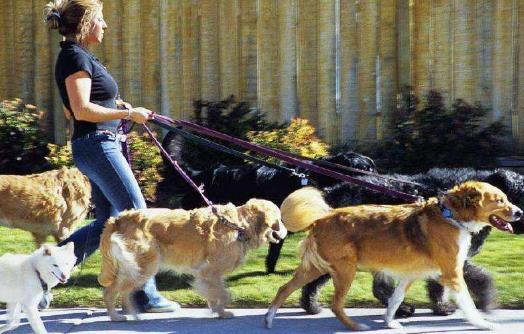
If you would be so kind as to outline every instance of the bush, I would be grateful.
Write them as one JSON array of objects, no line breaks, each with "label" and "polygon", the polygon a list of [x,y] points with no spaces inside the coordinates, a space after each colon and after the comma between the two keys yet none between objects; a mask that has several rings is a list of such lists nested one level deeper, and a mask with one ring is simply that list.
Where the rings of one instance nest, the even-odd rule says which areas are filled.
[{"label": "bush", "polygon": [[[292,120],[287,127],[264,131],[252,131],[248,132],[247,137],[252,142],[261,145],[311,158],[319,158],[329,154],[329,145],[321,141],[315,134],[315,128],[311,125],[307,119],[301,119],[297,118]],[[274,158],[268,158],[274,162],[279,162]]]},{"label": "bush", "polygon": [[[258,131],[279,128],[278,124],[267,121],[265,115],[257,109],[249,106],[248,102],[236,102],[234,96],[230,96],[228,99],[221,101],[205,101],[199,100],[194,102],[194,114],[191,121],[201,125],[241,139],[247,139],[247,133],[250,131]],[[212,167],[221,164],[242,164],[243,160],[232,156],[188,141],[182,140],[181,157],[178,157],[184,164],[192,169],[200,170]],[[232,143],[224,142],[213,138],[209,138],[213,141],[231,147]]]},{"label": "bush", "polygon": [[49,154],[46,158],[51,165],[52,169],[57,169],[63,167],[70,167],[74,166],[72,155],[71,144],[69,141],[66,145],[62,146],[56,145],[57,144],[48,143]]},{"label": "bush", "polygon": [[418,99],[408,87],[400,108],[395,111],[393,119],[392,140],[380,143],[366,152],[375,158],[377,165],[390,171],[412,173],[425,171],[433,167],[490,167],[495,166],[497,156],[508,153],[508,145],[505,141],[505,126],[499,121],[483,126],[483,121],[489,110],[478,104],[472,105],[460,99],[455,100],[450,109],[446,107],[441,94],[436,91],[430,91],[427,95],[425,104],[422,108],[418,108]]},{"label": "bush", "polygon": [[40,126],[43,112],[38,111],[35,106],[23,103],[21,99],[3,101],[0,105],[0,174],[29,174],[43,171],[49,169],[50,165],[45,158],[49,152],[47,145],[48,141]]},{"label": "bush", "polygon": [[[162,180],[161,171],[163,167],[161,153],[151,141],[148,134],[140,134],[135,131],[128,133],[131,162],[131,167],[134,175],[137,180],[143,194],[146,200],[149,204],[153,204],[156,200],[156,187],[158,182]],[[50,155],[46,158],[49,162],[52,168],[59,168],[63,166],[70,167],[74,165],[72,157],[71,147],[70,143],[64,146],[60,146],[52,144],[48,144]]]},{"label": "bush", "polygon": [[151,141],[147,133],[141,134],[133,131],[128,134],[128,140],[130,152],[131,167],[146,200],[150,205],[156,201],[156,191],[157,183],[162,181],[163,179],[162,175],[163,163],[161,154],[159,150]]}]

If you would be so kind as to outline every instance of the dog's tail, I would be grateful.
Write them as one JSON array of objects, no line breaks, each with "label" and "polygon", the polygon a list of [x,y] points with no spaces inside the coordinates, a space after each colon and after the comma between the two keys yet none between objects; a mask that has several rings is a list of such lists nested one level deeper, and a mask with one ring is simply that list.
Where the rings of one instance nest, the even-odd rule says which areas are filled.
[{"label": "dog's tail", "polygon": [[325,273],[331,272],[330,266],[328,262],[323,259],[318,252],[316,241],[312,235],[310,235],[302,240],[300,244],[300,252],[302,260],[301,264],[307,272],[311,267],[317,268],[320,272]]},{"label": "dog's tail", "polygon": [[282,203],[281,208],[282,220],[288,231],[296,232],[308,229],[316,220],[326,215],[332,209],[325,201],[321,193],[318,189],[311,187],[306,187],[295,191],[288,196]]},{"label": "dog's tail", "polygon": [[118,274],[124,274],[125,277],[132,279],[138,279],[140,275],[140,268],[133,254],[126,249],[125,243],[121,236],[116,231],[115,218],[111,217],[106,223],[100,242],[100,251],[102,256],[101,267],[101,271],[98,277],[98,280],[101,286],[106,287],[112,285]]}]

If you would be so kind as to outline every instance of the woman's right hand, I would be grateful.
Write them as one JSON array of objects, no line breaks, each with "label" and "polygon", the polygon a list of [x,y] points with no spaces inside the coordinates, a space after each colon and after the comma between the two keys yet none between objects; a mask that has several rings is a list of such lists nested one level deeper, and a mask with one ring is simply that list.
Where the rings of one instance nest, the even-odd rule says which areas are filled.
[{"label": "woman's right hand", "polygon": [[152,117],[153,112],[152,111],[142,107],[136,107],[138,108],[134,108],[130,109],[130,116],[131,120],[137,123],[141,124],[145,123],[149,120],[153,118]]}]

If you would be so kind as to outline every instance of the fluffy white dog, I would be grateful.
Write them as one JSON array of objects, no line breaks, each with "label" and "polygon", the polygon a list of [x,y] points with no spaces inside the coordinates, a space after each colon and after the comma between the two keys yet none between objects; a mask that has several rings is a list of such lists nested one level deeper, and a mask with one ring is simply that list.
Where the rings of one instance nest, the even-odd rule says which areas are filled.
[{"label": "fluffy white dog", "polygon": [[69,278],[76,261],[74,253],[74,244],[71,242],[61,247],[44,245],[31,254],[26,255],[20,254],[6,254],[0,257],[0,301],[7,303],[7,317],[6,324],[0,327],[0,333],[19,327],[21,312],[23,310],[34,332],[38,334],[43,334],[47,332],[38,312],[38,305],[43,296],[49,294],[50,289],[60,283],[65,283]]}]

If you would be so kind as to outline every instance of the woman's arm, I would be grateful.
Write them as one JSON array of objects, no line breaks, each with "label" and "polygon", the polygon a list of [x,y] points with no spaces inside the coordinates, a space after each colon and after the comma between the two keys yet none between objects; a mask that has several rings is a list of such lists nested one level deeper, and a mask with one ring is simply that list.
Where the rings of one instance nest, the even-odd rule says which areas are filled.
[{"label": "woman's arm", "polygon": [[95,123],[120,119],[126,118],[129,115],[134,122],[140,123],[144,123],[149,119],[152,112],[144,108],[134,108],[130,110],[123,110],[107,108],[100,106],[89,101],[92,81],[88,73],[84,71],[79,71],[67,77],[65,81],[66,88],[72,111],[76,119]]}]

